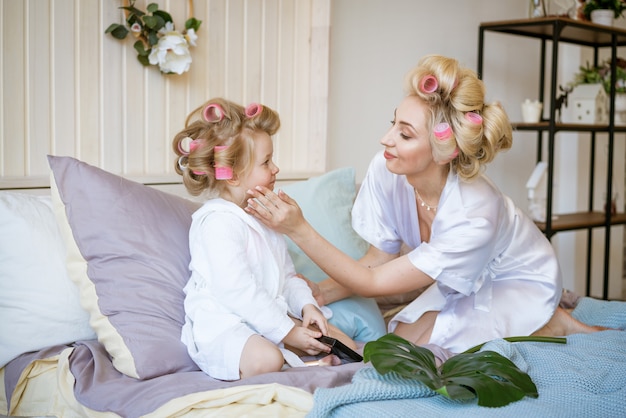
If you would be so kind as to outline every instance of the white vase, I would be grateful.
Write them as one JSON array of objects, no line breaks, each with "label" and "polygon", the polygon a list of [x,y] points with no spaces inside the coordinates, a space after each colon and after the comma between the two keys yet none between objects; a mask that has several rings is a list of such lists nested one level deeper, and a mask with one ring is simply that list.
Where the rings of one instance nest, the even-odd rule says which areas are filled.
[{"label": "white vase", "polygon": [[602,9],[596,9],[591,12],[590,16],[593,23],[609,26],[613,25],[614,12],[612,10]]}]

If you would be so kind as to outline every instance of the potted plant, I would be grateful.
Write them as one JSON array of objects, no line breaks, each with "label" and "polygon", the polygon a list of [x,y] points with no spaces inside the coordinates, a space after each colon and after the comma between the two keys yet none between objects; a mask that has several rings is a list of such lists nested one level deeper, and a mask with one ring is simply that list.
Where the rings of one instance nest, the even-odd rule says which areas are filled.
[{"label": "potted plant", "polygon": [[[583,84],[594,84],[601,83],[603,86],[606,93],[610,95],[611,85],[611,60],[607,59],[598,66],[592,66],[588,63],[584,66],[579,67],[579,72],[575,74],[573,82],[568,84],[573,87]],[[626,60],[617,56],[616,60],[616,64],[615,92],[618,94],[626,93]]]},{"label": "potted plant", "polygon": [[[607,59],[597,66],[591,66],[588,62],[586,65],[579,68],[579,72],[575,74],[573,81],[568,84],[572,89],[579,85],[592,84],[601,84],[608,97],[611,93],[611,60]],[[615,101],[616,123],[620,125],[626,124],[626,60],[618,57],[615,63],[616,72],[615,75]]]},{"label": "potted plant", "polygon": [[582,11],[585,18],[592,21],[592,22],[607,25],[613,25],[613,19],[620,18],[626,8],[626,3],[622,0],[588,0],[585,4]]}]

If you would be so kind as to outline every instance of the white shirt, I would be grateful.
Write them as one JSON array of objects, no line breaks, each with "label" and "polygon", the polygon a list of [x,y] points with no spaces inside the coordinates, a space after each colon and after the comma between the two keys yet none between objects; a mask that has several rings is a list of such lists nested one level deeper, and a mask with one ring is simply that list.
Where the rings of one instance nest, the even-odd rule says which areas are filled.
[{"label": "white shirt", "polygon": [[[302,308],[307,304],[317,305],[307,284],[297,276],[283,236],[266,227],[233,203],[222,199],[211,199],[194,213],[189,234],[191,259],[190,268],[192,275],[184,290],[186,294],[185,303],[186,321],[183,328],[182,338],[194,360],[205,372],[214,363],[224,362],[215,355],[215,343],[228,347],[229,332],[244,324],[254,332],[263,336],[278,345],[294,325],[288,314],[301,319]],[[237,342],[239,351],[243,349],[241,342]],[[239,355],[241,352],[223,355]],[[239,370],[232,370],[237,376]]]},{"label": "white shirt", "polygon": [[364,239],[377,248],[391,254],[398,253],[403,242],[413,250],[407,255],[412,264],[435,280],[435,284],[395,316],[388,325],[391,332],[399,322],[413,323],[428,311],[440,311],[430,342],[458,353],[474,345],[494,338],[532,334],[550,319],[560,300],[562,285],[561,274],[554,251],[550,243],[532,221],[483,174],[472,182],[461,181],[456,174],[450,173],[440,198],[433,223],[429,242],[421,243],[414,190],[404,176],[395,175],[388,170],[381,151],[372,161],[358,195],[352,213],[353,227]]}]

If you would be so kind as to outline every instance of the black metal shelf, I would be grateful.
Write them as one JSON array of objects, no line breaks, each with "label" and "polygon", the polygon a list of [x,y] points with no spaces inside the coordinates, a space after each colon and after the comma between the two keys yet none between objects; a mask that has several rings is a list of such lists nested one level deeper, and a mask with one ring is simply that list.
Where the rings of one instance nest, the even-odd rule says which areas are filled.
[{"label": "black metal shelf", "polygon": [[[599,48],[610,48],[612,65],[611,72],[615,78],[615,66],[618,46],[626,46],[626,30],[619,28],[575,20],[565,17],[550,16],[539,18],[513,20],[481,23],[479,27],[478,65],[477,72],[481,78],[483,73],[485,32],[492,32],[537,39],[540,46],[539,80],[538,97],[545,98],[544,87],[548,76],[549,117],[537,123],[513,123],[514,131],[528,131],[537,133],[537,162],[544,160],[542,155],[544,136],[547,137],[547,177],[546,222],[536,223],[550,240],[556,232],[587,229],[587,285],[586,294],[590,295],[591,273],[591,229],[596,228],[605,228],[603,298],[608,300],[610,241],[611,226],[626,224],[626,214],[611,214],[611,204],[599,212],[593,210],[595,152],[596,134],[604,134],[608,135],[608,146],[606,196],[612,196],[612,181],[615,133],[626,133],[626,126],[616,126],[614,113],[615,91],[609,93],[609,123],[604,125],[590,124],[558,123],[556,105],[559,55],[558,51],[560,43],[567,43],[594,49],[594,65],[598,64]],[[589,170],[588,211],[553,216],[554,151],[556,138],[558,132],[589,132],[591,137],[589,156],[590,164]],[[551,42],[551,64],[550,73],[546,72],[548,53],[546,45]],[[613,78],[611,85],[616,85]]]},{"label": "black metal shelf", "polygon": [[[592,228],[601,227],[605,226],[607,221],[606,216],[604,212],[576,212],[578,213],[559,214],[552,218],[552,233]],[[610,225],[621,225],[626,224],[626,213],[617,213],[610,216],[609,221]],[[536,225],[545,233],[546,222],[536,222]]]},{"label": "black metal shelf", "polygon": [[[555,132],[584,132],[607,133],[611,132],[618,133],[626,133],[626,125],[613,126],[612,128],[607,124],[602,125],[596,124],[586,124],[564,123],[555,123],[553,128]],[[521,131],[549,131],[551,128],[549,121],[541,121],[537,123],[531,123],[513,122],[512,125],[514,130]]]},{"label": "black metal shelf", "polygon": [[626,46],[626,30],[609,26],[601,25],[559,16],[550,16],[538,18],[501,21],[480,23],[480,29],[484,30],[540,39],[545,40],[552,40],[558,35],[558,41],[595,48],[612,47],[614,38],[617,46]]}]

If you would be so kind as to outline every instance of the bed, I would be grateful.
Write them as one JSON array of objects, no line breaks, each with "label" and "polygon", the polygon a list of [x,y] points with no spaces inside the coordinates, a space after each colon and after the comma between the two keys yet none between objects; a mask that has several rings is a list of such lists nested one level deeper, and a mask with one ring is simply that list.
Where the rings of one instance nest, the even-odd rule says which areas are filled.
[{"label": "bed", "polygon": [[[499,339],[485,346],[508,357],[533,378],[539,390],[539,399],[526,399],[496,410],[449,401],[413,382],[390,375],[380,376],[368,363],[351,363],[330,367],[287,368],[283,371],[234,382],[217,381],[202,373],[189,358],[181,341],[183,287],[188,276],[187,234],[191,215],[199,203],[135,183],[70,157],[49,157],[51,177],[49,194],[43,196],[0,190],[0,414],[15,416],[107,417],[222,416],[397,416],[401,415],[450,416],[461,412],[470,416],[621,416],[626,409],[626,373],[622,372],[626,356],[626,339],[623,332],[613,330],[569,337],[566,345],[531,343],[511,344]],[[356,259],[367,247],[350,226],[350,210],[355,193],[354,170],[347,167],[282,188],[298,200],[307,218],[329,240]],[[359,347],[385,333],[384,320],[376,301],[355,297],[329,305],[334,314],[330,321],[359,342]],[[585,322],[623,330],[626,326],[626,303],[581,298],[575,301],[575,315]],[[297,270],[315,281],[325,276],[292,242],[288,245]]]}]

